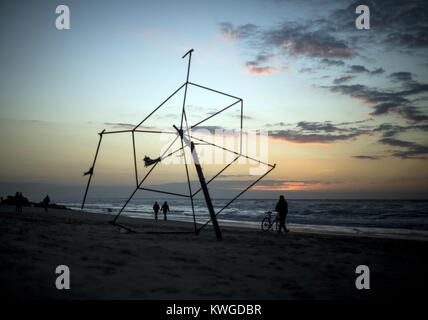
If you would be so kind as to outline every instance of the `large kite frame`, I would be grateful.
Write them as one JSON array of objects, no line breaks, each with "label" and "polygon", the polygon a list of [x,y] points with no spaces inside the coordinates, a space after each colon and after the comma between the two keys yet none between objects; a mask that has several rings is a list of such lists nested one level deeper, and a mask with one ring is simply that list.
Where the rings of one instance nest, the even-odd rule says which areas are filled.
[{"label": "large kite frame", "polygon": [[[189,57],[188,64],[186,82],[183,84],[150,113],[137,125],[132,129],[127,130],[107,131],[105,129],[99,133],[99,139],[92,165],[89,170],[84,174],[89,176],[81,208],[82,210],[85,204],[87,195],[94,171],[103,136],[108,134],[131,133],[132,137],[132,141],[136,187],[115,217],[110,223],[120,226],[133,232],[134,231],[117,223],[117,220],[137,191],[141,190],[167,194],[177,196],[190,198],[192,210],[195,234],[199,234],[200,231],[211,222],[213,225],[217,238],[221,240],[221,232],[217,220],[217,216],[232,203],[262,179],[274,169],[276,165],[267,163],[242,154],[243,112],[243,99],[226,93],[191,82],[189,80],[192,53],[195,50],[191,49],[182,58]],[[210,195],[206,186],[216,178],[230,166],[241,157],[265,165],[270,168],[266,172],[244,189],[232,199],[217,212],[214,211]],[[234,106],[240,102],[240,114],[239,153],[191,135],[190,130],[198,126],[204,122]],[[181,194],[140,187],[157,165],[161,161],[175,154],[183,149],[183,154],[189,192],[189,194]],[[236,99],[236,101],[217,112],[200,121],[189,128],[185,108],[186,103],[187,89],[189,85],[193,86],[232,98]],[[135,137],[136,133],[159,133],[176,135],[175,139],[170,144],[161,155],[158,159],[154,160],[150,165],[153,165],[139,182],[136,156]],[[173,125],[174,131],[142,130],[138,128],[171,98],[183,88],[185,89],[182,109],[180,129]],[[192,140],[198,141],[203,144],[212,146],[234,154],[235,158],[210,179],[206,183],[199,161],[194,142]],[[198,227],[195,214],[193,199],[201,190],[203,191],[208,210],[210,214],[210,219]],[[197,191],[192,192],[185,152],[185,147],[189,147],[192,155],[201,186]],[[179,137],[181,140],[181,148],[168,153],[169,150]],[[183,130],[184,123],[186,130]]]}]

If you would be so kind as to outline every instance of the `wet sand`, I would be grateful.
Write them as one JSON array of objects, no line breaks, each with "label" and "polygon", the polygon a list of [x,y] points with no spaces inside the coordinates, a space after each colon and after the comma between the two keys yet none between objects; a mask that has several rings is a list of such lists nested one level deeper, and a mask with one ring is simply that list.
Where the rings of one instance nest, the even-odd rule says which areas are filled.
[{"label": "wet sand", "polygon": [[[122,217],[118,221],[138,232],[133,234],[108,223],[113,217],[109,215],[63,210],[51,210],[47,213],[41,208],[23,208],[23,213],[15,213],[13,207],[0,205],[0,280],[2,297],[26,299],[258,299],[398,299],[421,298],[428,282],[427,270],[428,264],[427,252],[428,242],[424,241],[296,232],[284,234],[232,227],[222,227],[223,239],[218,242],[211,227],[205,228],[199,236],[192,233],[193,225],[185,222],[153,220]],[[71,290],[57,290],[55,286],[55,268],[59,265],[67,265],[70,269]],[[370,290],[357,290],[355,286],[355,268],[363,264],[370,267]]]}]

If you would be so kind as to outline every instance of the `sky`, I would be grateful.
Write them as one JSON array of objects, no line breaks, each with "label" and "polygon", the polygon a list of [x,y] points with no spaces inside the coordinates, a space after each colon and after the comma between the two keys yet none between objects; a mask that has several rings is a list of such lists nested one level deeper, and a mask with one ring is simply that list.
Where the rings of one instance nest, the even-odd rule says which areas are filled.
[{"label": "sky", "polygon": [[[260,150],[253,155],[277,167],[249,193],[250,197],[275,198],[282,193],[291,198],[428,198],[428,107],[428,9],[425,1],[364,1],[370,10],[370,30],[358,30],[355,25],[355,8],[362,3],[351,1],[260,1],[94,1],[19,1],[3,1],[0,5],[0,68],[0,84],[0,193],[4,196],[22,188],[35,197],[48,190],[59,199],[70,193],[80,196],[88,179],[82,174],[90,168],[98,141],[98,132],[131,129],[186,81],[187,59],[181,57],[193,47],[190,81],[243,99],[244,130],[261,130],[269,135],[266,155]],[[135,185],[131,134],[104,135],[93,181],[94,190],[104,190]],[[189,85],[185,110],[194,124],[237,100]],[[248,174],[255,163],[235,163],[209,186],[216,196],[229,197],[258,177]],[[144,123],[144,127],[171,130],[174,123],[179,126],[184,90],[180,90],[152,117]],[[178,163],[161,165],[146,184],[172,191],[182,190],[185,177],[184,165]],[[136,136],[138,178],[148,171],[141,159],[146,155],[156,158],[169,140],[159,135],[141,133]],[[240,124],[239,104],[206,122],[202,128],[211,132],[215,129],[239,130]],[[70,30],[57,30],[55,8],[63,3],[70,8]],[[207,163],[203,168],[208,180],[225,165]],[[192,167],[191,177],[195,188],[197,181]],[[201,145],[199,153],[208,152]]]}]

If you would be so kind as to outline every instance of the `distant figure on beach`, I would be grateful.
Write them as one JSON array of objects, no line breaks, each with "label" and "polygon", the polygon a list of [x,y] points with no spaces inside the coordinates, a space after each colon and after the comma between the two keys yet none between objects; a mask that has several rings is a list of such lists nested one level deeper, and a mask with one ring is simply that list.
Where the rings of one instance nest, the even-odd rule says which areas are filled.
[{"label": "distant figure on beach", "polygon": [[161,208],[163,212],[164,216],[164,219],[166,222],[167,218],[167,212],[171,211],[169,209],[169,207],[167,201],[165,201],[162,206]]},{"label": "distant figure on beach", "polygon": [[19,207],[19,212],[22,212],[22,208],[24,203],[24,197],[22,193],[20,191],[19,193],[18,201]]},{"label": "distant figure on beach", "polygon": [[155,203],[153,206],[153,208],[155,216],[155,220],[158,220],[158,212],[160,208],[159,204],[156,202]]},{"label": "distant figure on beach", "polygon": [[278,212],[280,223],[278,232],[281,232],[282,228],[283,228],[285,232],[286,232],[290,231],[286,228],[285,220],[286,222],[286,217],[288,213],[288,204],[283,195],[281,195],[279,200],[275,208],[275,211]]},{"label": "distant figure on beach", "polygon": [[16,192],[15,197],[16,212],[22,212],[22,194],[20,192]]},{"label": "distant figure on beach", "polygon": [[49,202],[50,204],[50,199],[48,195],[46,195],[46,196],[43,200],[43,205],[45,209],[45,212],[48,212]]}]

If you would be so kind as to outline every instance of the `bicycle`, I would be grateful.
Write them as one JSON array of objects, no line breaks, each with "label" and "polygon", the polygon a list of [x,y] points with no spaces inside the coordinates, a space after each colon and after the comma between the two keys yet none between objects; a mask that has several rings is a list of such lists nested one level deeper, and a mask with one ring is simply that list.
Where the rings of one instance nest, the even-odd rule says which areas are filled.
[{"label": "bicycle", "polygon": [[274,230],[278,231],[279,229],[279,224],[280,224],[278,216],[276,215],[274,219],[272,219],[272,213],[271,211],[267,211],[266,213],[265,211],[265,216],[262,221],[261,226],[262,232],[265,232],[269,230],[274,226]]}]

